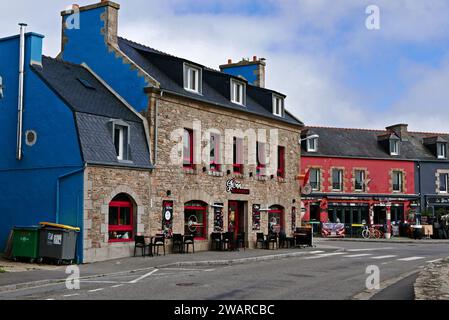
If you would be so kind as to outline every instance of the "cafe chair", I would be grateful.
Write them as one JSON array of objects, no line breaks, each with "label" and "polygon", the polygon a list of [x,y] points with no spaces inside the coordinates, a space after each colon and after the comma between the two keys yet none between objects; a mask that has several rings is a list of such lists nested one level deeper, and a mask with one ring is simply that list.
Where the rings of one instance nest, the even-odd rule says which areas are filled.
[{"label": "cafe chair", "polygon": [[155,236],[153,244],[154,250],[158,257],[159,255],[159,247],[163,247],[164,257],[166,253],[165,250],[165,235],[161,234],[159,234]]},{"label": "cafe chair", "polygon": [[242,248],[243,248],[244,252],[245,250],[245,233],[243,232],[244,233],[239,233],[237,236],[236,245],[237,249]]},{"label": "cafe chair", "polygon": [[194,240],[194,236],[192,235],[185,235],[184,238],[184,252],[189,253],[189,247],[191,244],[193,253],[195,253]]},{"label": "cafe chair", "polygon": [[172,251],[175,252],[175,248],[177,248],[179,253],[183,253],[183,245],[184,247],[183,240],[183,236],[180,234],[173,234],[173,239],[172,237],[173,244]]},{"label": "cafe chair", "polygon": [[231,249],[232,241],[232,235],[234,235],[230,232],[225,232],[223,235],[222,246],[223,250],[227,250]]},{"label": "cafe chair", "polygon": [[287,240],[287,237],[285,233],[284,232],[280,232],[279,235],[279,246],[277,247],[282,248],[283,248],[287,247],[288,249],[289,243]]},{"label": "cafe chair", "polygon": [[142,254],[143,258],[145,256],[146,248],[149,247],[150,249],[150,256],[152,256],[151,247],[151,245],[147,245],[145,242],[145,240],[144,236],[136,236],[135,239],[134,256],[135,258],[137,249],[138,248],[142,250]]},{"label": "cafe chair", "polygon": [[221,233],[215,232],[214,231],[211,235],[211,250],[222,250],[222,237]]},{"label": "cafe chair", "polygon": [[279,246],[277,240],[277,234],[273,233],[268,235],[267,243],[266,245],[267,249],[269,249],[271,244],[272,249],[274,250],[276,245],[277,250],[278,248],[279,250]]},{"label": "cafe chair", "polygon": [[262,233],[257,233],[256,236],[256,248],[258,248],[258,244],[260,243],[261,244],[261,248],[262,250],[265,246],[265,243],[264,234]]}]

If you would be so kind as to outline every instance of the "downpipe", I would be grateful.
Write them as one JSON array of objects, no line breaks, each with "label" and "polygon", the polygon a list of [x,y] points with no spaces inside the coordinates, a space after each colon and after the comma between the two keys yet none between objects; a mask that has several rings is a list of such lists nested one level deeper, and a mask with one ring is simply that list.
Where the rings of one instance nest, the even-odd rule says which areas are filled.
[{"label": "downpipe", "polygon": [[17,160],[22,160],[22,146],[23,124],[23,107],[24,85],[24,75],[25,53],[25,31],[27,24],[23,23],[20,23],[20,37],[19,70],[19,81],[18,88],[19,86],[18,99],[18,112],[17,135],[17,145],[16,156]]}]

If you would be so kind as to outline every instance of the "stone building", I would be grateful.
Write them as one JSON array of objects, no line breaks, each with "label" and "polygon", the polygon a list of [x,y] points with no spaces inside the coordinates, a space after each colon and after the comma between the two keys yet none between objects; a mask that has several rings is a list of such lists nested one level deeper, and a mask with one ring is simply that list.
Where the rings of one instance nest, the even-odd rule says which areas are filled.
[{"label": "stone building", "polygon": [[[140,209],[139,223],[135,232],[150,236],[163,232],[170,238],[173,233],[182,234],[194,233],[196,250],[208,250],[210,234],[214,231],[244,233],[247,247],[254,247],[257,232],[269,233],[269,229],[276,231],[284,229],[288,235],[299,222],[299,208],[300,198],[298,181],[300,150],[299,138],[303,124],[284,108],[286,96],[281,93],[265,88],[265,60],[257,57],[221,66],[221,71],[213,70],[198,63],[164,53],[118,36],[118,19],[119,5],[108,0],[92,5],[62,12],[63,24],[62,51],[58,58],[75,63],[85,63],[136,110],[146,117],[148,123],[154,169],[151,173],[148,194],[141,196],[141,191],[146,189],[144,173],[128,174],[116,174],[103,170],[89,170],[85,176],[88,184],[93,183],[93,191],[84,195],[95,234],[85,239],[87,244],[100,248],[115,247],[116,252],[109,252],[107,258],[119,257],[132,247],[132,243],[110,243],[107,216],[110,209],[111,193],[127,194]],[[70,22],[79,17],[83,28],[70,27]],[[124,182],[132,187],[126,190],[112,188]],[[105,258],[97,255],[94,260]]]}]

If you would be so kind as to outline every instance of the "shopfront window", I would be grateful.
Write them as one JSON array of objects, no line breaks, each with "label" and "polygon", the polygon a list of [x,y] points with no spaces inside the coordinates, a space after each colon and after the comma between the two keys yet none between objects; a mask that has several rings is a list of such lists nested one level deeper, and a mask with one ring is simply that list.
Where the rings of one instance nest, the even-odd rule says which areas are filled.
[{"label": "shopfront window", "polygon": [[185,226],[184,233],[187,235],[193,235],[197,239],[206,239],[207,231],[207,204],[203,202],[198,201],[194,201],[185,204],[184,212],[185,216]]},{"label": "shopfront window", "polygon": [[134,236],[133,215],[133,206],[131,201],[128,196],[124,195],[119,195],[110,203],[109,208],[109,242],[126,242],[133,241]]},{"label": "shopfront window", "polygon": [[280,206],[272,206],[268,212],[268,216],[269,230],[270,233],[278,233],[282,230],[285,231],[284,228],[284,208]]}]

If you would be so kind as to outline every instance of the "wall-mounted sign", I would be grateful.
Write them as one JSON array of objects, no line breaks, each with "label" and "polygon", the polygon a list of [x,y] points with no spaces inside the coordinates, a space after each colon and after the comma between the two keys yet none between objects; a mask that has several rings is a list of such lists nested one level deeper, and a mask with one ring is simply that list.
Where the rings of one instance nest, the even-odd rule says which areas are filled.
[{"label": "wall-mounted sign", "polygon": [[252,230],[255,231],[260,231],[260,205],[256,204],[253,205],[252,218]]},{"label": "wall-mounted sign", "polygon": [[221,203],[215,203],[213,207],[214,209],[214,232],[223,232],[224,228],[223,227],[223,204]]},{"label": "wall-mounted sign", "polygon": [[296,207],[292,207],[291,218],[292,219],[291,224],[291,230],[294,231],[296,230]]},{"label": "wall-mounted sign", "polygon": [[248,195],[250,194],[250,190],[249,189],[245,189],[241,186],[243,185],[235,179],[228,179],[226,183],[226,191],[229,192],[233,194],[243,194]]},{"label": "wall-mounted sign", "polygon": [[427,200],[428,204],[433,205],[437,204],[438,205],[449,205],[449,197],[429,197]]},{"label": "wall-mounted sign", "polygon": [[173,234],[173,201],[165,201],[163,202],[162,223],[162,229],[164,234],[166,238],[171,238]]}]

